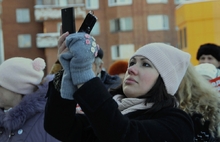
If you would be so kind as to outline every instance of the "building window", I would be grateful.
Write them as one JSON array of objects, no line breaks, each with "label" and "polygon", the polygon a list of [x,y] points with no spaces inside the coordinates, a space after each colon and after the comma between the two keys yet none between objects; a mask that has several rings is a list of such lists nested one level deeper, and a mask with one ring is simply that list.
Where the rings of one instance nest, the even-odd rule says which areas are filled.
[{"label": "building window", "polygon": [[182,49],[187,47],[187,30],[185,26],[184,28],[179,30],[179,48]]},{"label": "building window", "polygon": [[55,0],[55,5],[63,6],[67,6],[68,3],[67,0]]},{"label": "building window", "polygon": [[121,45],[113,45],[111,48],[111,52],[112,58],[113,60],[124,59],[129,59],[134,53],[134,45],[132,44],[123,44]]},{"label": "building window", "polygon": [[2,25],[1,18],[0,21],[0,65],[4,60],[4,49],[3,36]]},{"label": "building window", "polygon": [[43,5],[43,0],[36,0],[36,5]]},{"label": "building window", "polygon": [[131,5],[132,4],[132,0],[108,0],[108,6],[112,7],[110,6],[116,6],[127,5]]},{"label": "building window", "polygon": [[183,40],[182,35],[182,30],[179,30],[179,40],[180,44],[179,42],[179,48],[182,49],[183,47],[183,43],[182,38]]},{"label": "building window", "polygon": [[94,26],[91,32],[91,35],[95,36],[100,34],[100,23],[97,21]]},{"label": "building window", "polygon": [[99,0],[86,0],[86,9],[98,9],[99,7]]},{"label": "building window", "polygon": [[183,2],[188,1],[190,0],[175,0],[175,2],[174,0],[175,4],[181,4]]},{"label": "building window", "polygon": [[16,9],[16,19],[18,23],[26,23],[30,22],[30,10],[26,8],[22,8],[24,9]]},{"label": "building window", "polygon": [[18,47],[21,48],[31,48],[31,35],[29,34],[20,34],[22,35],[18,35]]},{"label": "building window", "polygon": [[[0,1],[0,15],[2,14],[2,5]],[[0,0],[1,1],[1,0]]]},{"label": "building window", "polygon": [[151,15],[147,17],[148,29],[150,31],[166,30],[169,30],[169,21],[168,16],[164,15]]},{"label": "building window", "polygon": [[60,22],[58,22],[57,25],[57,32],[60,33],[60,31],[62,27],[61,28],[62,23]]},{"label": "building window", "polygon": [[187,45],[187,33],[186,26],[183,30],[183,35],[184,33],[183,37],[184,35],[184,46],[186,49]]},{"label": "building window", "polygon": [[118,19],[110,20],[110,31],[112,32],[125,31],[129,31],[133,30],[133,22],[131,17],[125,17],[127,18],[122,18]]},{"label": "building window", "polygon": [[151,4],[152,3],[167,3],[169,1],[167,0],[147,0],[147,3]]}]

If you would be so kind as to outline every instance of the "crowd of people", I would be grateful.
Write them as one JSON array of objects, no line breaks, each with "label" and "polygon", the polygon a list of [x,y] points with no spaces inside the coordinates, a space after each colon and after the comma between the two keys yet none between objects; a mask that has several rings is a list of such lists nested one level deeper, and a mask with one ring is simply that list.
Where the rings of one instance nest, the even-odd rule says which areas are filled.
[{"label": "crowd of people", "polygon": [[58,58],[48,75],[44,76],[45,61],[41,58],[32,59],[21,57],[15,57],[5,60],[0,66],[0,141],[5,142],[9,141],[14,142],[20,141],[25,142],[56,142],[60,141],[65,142],[138,142],[145,141],[160,142],[164,141],[171,142],[220,142],[220,96],[219,92],[213,84],[220,76],[220,47],[212,43],[203,44],[198,48],[197,57],[199,64],[195,66],[190,63],[191,56],[190,54],[170,45],[162,43],[150,43],[142,46],[127,60],[116,61],[110,66],[108,71],[103,70],[103,61],[104,53],[102,49],[91,35],[82,32],[71,34],[67,32],[60,35],[58,42]]}]

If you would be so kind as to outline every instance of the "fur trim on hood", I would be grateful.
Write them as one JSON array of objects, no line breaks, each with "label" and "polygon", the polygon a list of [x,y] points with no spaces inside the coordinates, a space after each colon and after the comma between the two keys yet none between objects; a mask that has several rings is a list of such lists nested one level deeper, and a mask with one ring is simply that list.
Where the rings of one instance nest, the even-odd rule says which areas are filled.
[{"label": "fur trim on hood", "polygon": [[11,131],[16,130],[22,127],[28,119],[34,116],[35,114],[43,112],[45,108],[46,100],[45,96],[46,96],[47,91],[48,87],[48,83],[38,86],[39,89],[35,92],[29,95],[25,95],[19,104],[10,110],[6,112],[5,112],[2,110],[0,110],[0,127],[4,127],[7,130]]}]

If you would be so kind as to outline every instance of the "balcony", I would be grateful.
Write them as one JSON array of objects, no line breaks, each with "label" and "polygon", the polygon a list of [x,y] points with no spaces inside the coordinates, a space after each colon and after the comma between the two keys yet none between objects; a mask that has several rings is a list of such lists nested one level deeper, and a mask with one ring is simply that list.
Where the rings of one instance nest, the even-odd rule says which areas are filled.
[{"label": "balcony", "polygon": [[36,39],[37,47],[40,48],[52,48],[57,47],[57,42],[60,34],[58,33],[39,33],[38,35],[37,33]]},{"label": "balcony", "polygon": [[[63,7],[65,6],[46,5],[35,5],[35,13],[34,11],[35,16],[35,20],[38,22],[50,21],[55,20],[61,20],[61,9],[66,7],[68,6]],[[38,33],[36,36],[36,44],[38,48],[52,48],[57,47],[57,42],[59,35],[59,33]],[[75,9],[75,17],[76,19],[81,18],[79,19],[85,18],[86,14],[87,14],[86,9],[84,4],[69,4],[68,7],[74,7]]]},{"label": "balcony", "polygon": [[[61,9],[66,7],[67,7],[67,6],[64,7],[64,6],[48,5],[35,5],[35,10],[34,12],[35,16],[35,20],[38,21],[54,20],[58,20],[61,19]],[[85,17],[87,13],[86,14],[86,9],[84,4],[72,4],[68,5],[68,7],[73,7],[75,8],[75,18],[83,18]]]}]

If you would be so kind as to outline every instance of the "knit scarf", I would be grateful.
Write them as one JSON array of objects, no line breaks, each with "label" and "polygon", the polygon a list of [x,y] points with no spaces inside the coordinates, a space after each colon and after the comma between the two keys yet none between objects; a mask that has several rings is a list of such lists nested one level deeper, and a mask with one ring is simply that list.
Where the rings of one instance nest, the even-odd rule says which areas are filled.
[{"label": "knit scarf", "polygon": [[133,112],[138,110],[142,110],[151,108],[154,103],[145,103],[145,100],[147,99],[131,98],[126,98],[122,95],[118,94],[119,95],[115,95],[113,98],[116,102],[118,104],[118,108],[121,112],[124,115],[128,113]]}]

